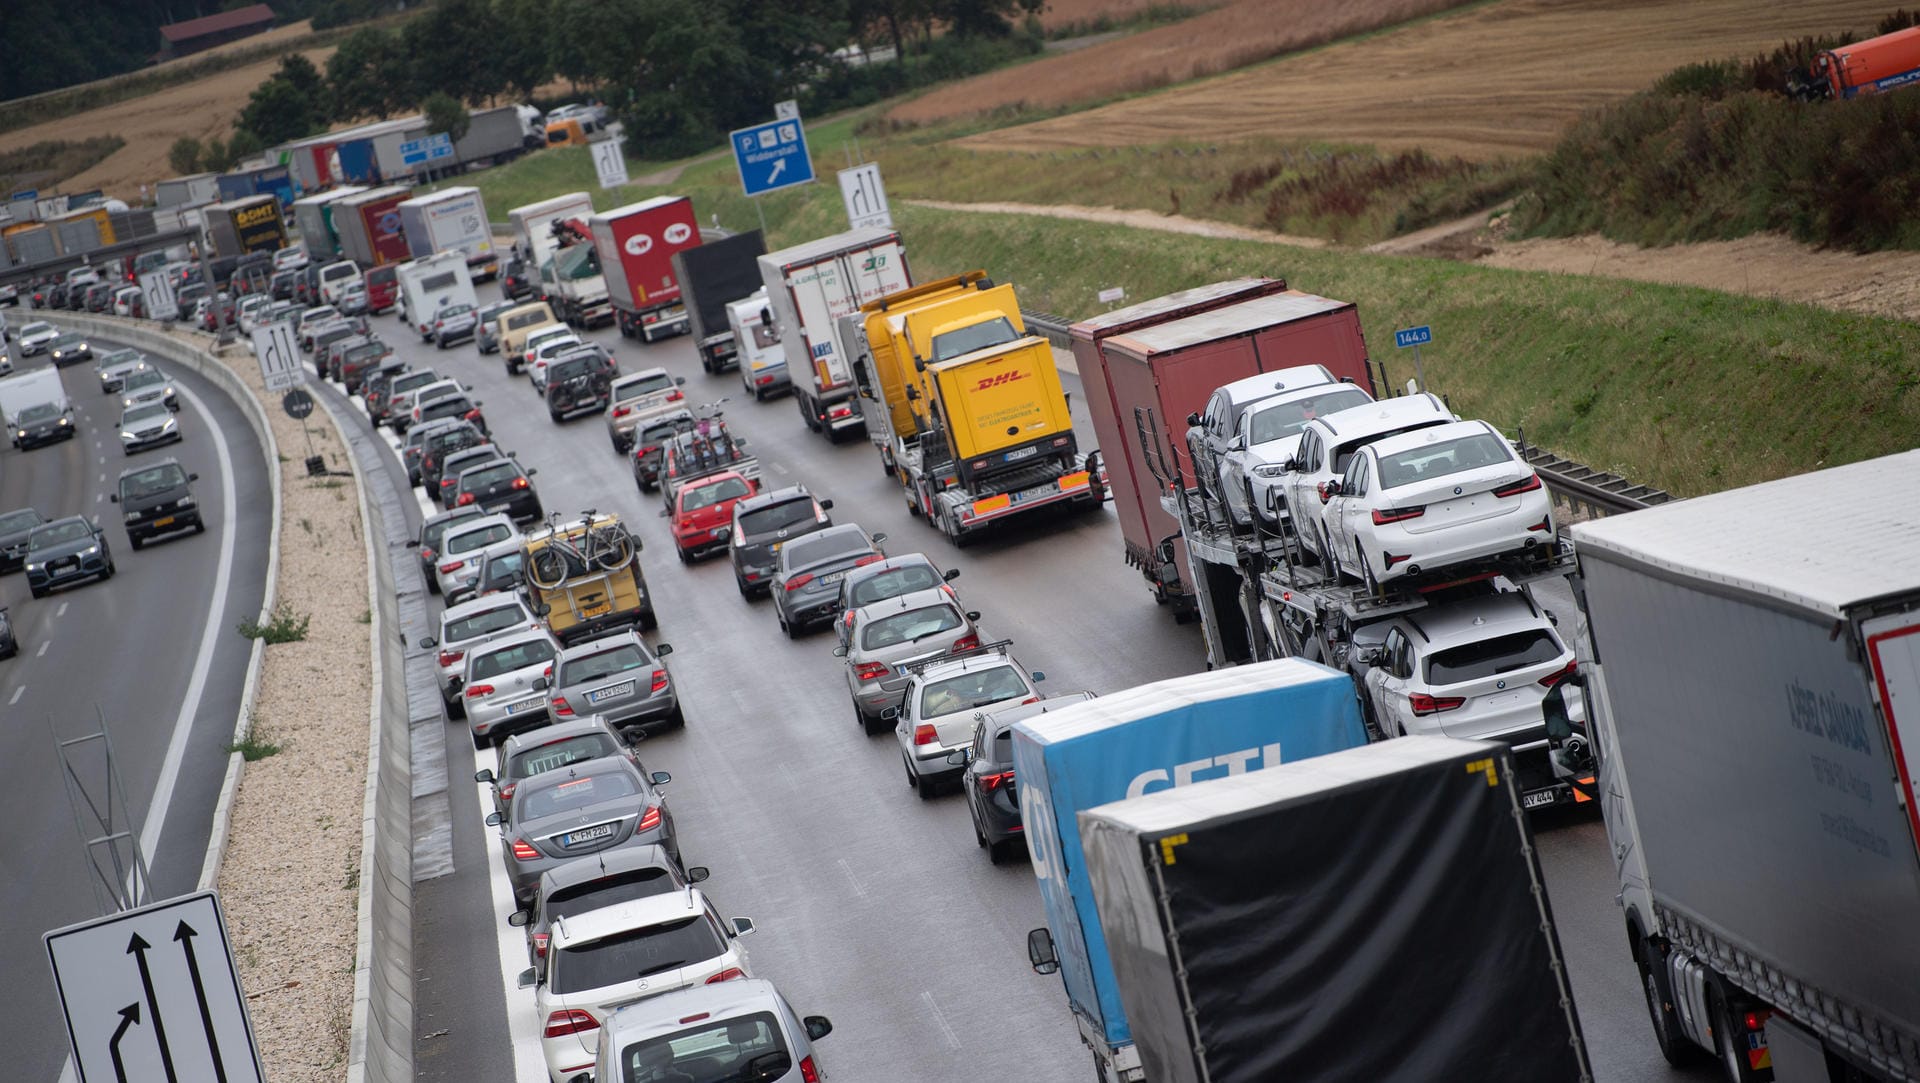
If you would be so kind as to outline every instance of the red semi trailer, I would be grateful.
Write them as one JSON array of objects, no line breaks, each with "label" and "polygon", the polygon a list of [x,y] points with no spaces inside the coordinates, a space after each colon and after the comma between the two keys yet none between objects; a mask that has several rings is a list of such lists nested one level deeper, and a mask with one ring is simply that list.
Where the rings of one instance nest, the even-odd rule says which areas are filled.
[{"label": "red semi trailer", "polygon": [[591,216],[587,226],[597,251],[620,332],[625,337],[639,336],[646,343],[667,334],[685,333],[690,325],[672,265],[673,254],[701,245],[702,239],[690,198],[680,196],[661,196]]}]

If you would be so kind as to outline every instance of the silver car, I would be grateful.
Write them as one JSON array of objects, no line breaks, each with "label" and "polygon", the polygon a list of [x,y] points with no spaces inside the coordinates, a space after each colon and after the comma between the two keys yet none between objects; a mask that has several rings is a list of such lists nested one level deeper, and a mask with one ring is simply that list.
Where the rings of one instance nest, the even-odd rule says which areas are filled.
[{"label": "silver car", "polygon": [[[554,723],[508,737],[499,750],[500,771],[482,768],[474,776],[476,782],[492,785],[494,810],[506,815],[519,782],[538,774],[576,763],[618,754],[639,763],[630,745],[599,715],[581,719]],[[663,785],[671,779],[662,772],[652,776],[657,785]]]},{"label": "silver car", "polygon": [[495,812],[486,819],[489,825],[504,827],[502,838],[503,859],[516,902],[522,906],[529,904],[542,874],[563,862],[618,848],[657,845],[664,847],[677,865],[682,864],[671,812],[652,782],[627,756],[610,756],[570,764],[521,780],[505,816]]},{"label": "silver car", "polygon": [[885,714],[894,723],[909,786],[916,789],[921,799],[931,798],[934,786],[957,778],[965,768],[947,759],[954,750],[970,745],[975,713],[1042,698],[1035,686],[1046,678],[1038,670],[1030,673],[1007,651],[1011,641],[1001,641],[953,658],[912,665],[901,708],[889,708]]},{"label": "silver car", "polygon": [[555,661],[551,680],[539,683],[548,691],[548,713],[555,721],[597,714],[623,732],[661,723],[676,728],[684,726],[684,717],[664,658],[673,650],[667,643],[650,649],[637,631],[630,630],[566,648]]},{"label": "silver car", "polygon": [[101,386],[102,393],[109,394],[120,391],[126,377],[149,367],[144,355],[133,349],[121,349],[102,354],[96,359],[95,372]]},{"label": "silver car", "polygon": [[43,321],[29,322],[20,329],[17,341],[19,345],[22,357],[30,357],[46,352],[60,336],[59,330],[52,325]]},{"label": "silver car", "polygon": [[452,343],[464,338],[473,338],[478,324],[477,309],[472,305],[462,303],[444,306],[435,313],[431,324],[433,337],[437,347],[444,350]]},{"label": "silver car", "polygon": [[176,417],[162,402],[154,401],[127,408],[122,413],[119,425],[119,438],[125,455],[181,440],[181,434]]},{"label": "silver car", "polygon": [[503,739],[510,733],[535,727],[547,722],[545,691],[535,687],[560,649],[557,641],[544,629],[509,634],[468,651],[457,691],[463,697],[470,733],[477,750]]},{"label": "silver car", "polygon": [[962,612],[951,592],[943,586],[887,598],[851,612],[846,645],[834,648],[834,655],[845,658],[845,674],[857,721],[866,733],[875,734],[886,726],[885,711],[900,708],[910,672],[902,666],[980,647],[977,612]]},{"label": "silver car", "polygon": [[417,645],[422,649],[437,649],[438,688],[452,718],[462,715],[462,700],[455,690],[464,673],[466,656],[469,651],[506,635],[542,630],[543,625],[518,595],[501,594],[450,606],[441,613],[438,636],[421,637]]},{"label": "silver car", "polygon": [[478,563],[485,550],[499,542],[520,539],[520,534],[512,519],[505,514],[493,514],[462,522],[445,533],[435,561],[434,572],[438,589],[443,597],[452,598],[467,589],[478,573]]},{"label": "silver car", "polygon": [[771,593],[782,632],[789,638],[796,638],[809,627],[831,622],[837,614],[840,582],[851,569],[885,560],[885,553],[878,548],[887,537],[883,532],[870,536],[856,524],[838,524],[779,544]]},{"label": "silver car", "polygon": [[633,433],[636,425],[684,401],[685,395],[679,390],[686,378],[670,375],[665,368],[652,368],[633,374],[619,377],[611,385],[609,402],[605,416],[610,440],[616,452],[624,454],[633,447]]},{"label": "silver car", "polygon": [[[825,1077],[812,1045],[832,1032],[832,1022],[824,1015],[799,1016],[771,982],[751,978],[696,986],[645,999],[616,1009],[606,1020],[599,1039],[594,1077],[599,1080],[724,1078],[703,1073],[709,1065],[726,1065],[729,1078],[751,1079],[765,1083],[800,1083]],[[740,1075],[730,1074],[737,1064]]]},{"label": "silver car", "polygon": [[169,410],[179,410],[179,402],[176,392],[169,378],[158,367],[150,367],[145,370],[133,373],[125,377],[121,390],[121,404],[124,409],[151,402],[162,402]]},{"label": "silver car", "polygon": [[490,545],[478,552],[467,557],[473,575],[461,589],[455,591],[448,599],[449,604],[463,604],[480,596],[480,578],[489,563],[509,555],[524,554],[524,540],[517,536]]},{"label": "silver car", "polygon": [[895,556],[849,570],[841,582],[837,603],[840,613],[835,623],[839,643],[845,647],[855,610],[891,598],[924,590],[944,589],[950,597],[957,597],[949,584],[960,575],[959,569],[942,570],[923,554],[913,553]]},{"label": "silver car", "polygon": [[378,420],[402,432],[408,427],[416,393],[419,389],[441,382],[443,378],[431,369],[424,369],[406,372],[394,378],[391,383]]}]

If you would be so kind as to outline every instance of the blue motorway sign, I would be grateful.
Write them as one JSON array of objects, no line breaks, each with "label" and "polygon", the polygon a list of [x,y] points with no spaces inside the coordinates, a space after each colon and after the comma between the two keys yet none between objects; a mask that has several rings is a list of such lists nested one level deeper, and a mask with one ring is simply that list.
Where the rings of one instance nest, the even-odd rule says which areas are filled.
[{"label": "blue motorway sign", "polygon": [[1395,333],[1396,346],[1400,348],[1413,347],[1431,343],[1433,338],[1430,326],[1425,325],[1411,328],[1398,330]]},{"label": "blue motorway sign", "polygon": [[415,140],[405,141],[399,146],[404,164],[411,165],[423,164],[428,161],[452,157],[454,150],[451,138],[445,133],[438,133]]},{"label": "blue motorway sign", "polygon": [[795,117],[733,131],[730,140],[745,193],[752,196],[814,181],[814,173],[801,121]]}]

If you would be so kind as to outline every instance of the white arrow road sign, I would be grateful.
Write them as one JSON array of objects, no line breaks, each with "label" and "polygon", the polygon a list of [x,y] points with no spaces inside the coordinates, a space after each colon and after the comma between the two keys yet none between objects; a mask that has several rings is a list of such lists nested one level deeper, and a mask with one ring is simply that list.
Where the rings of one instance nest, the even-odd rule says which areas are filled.
[{"label": "white arrow road sign", "polygon": [[164,271],[148,271],[141,275],[140,284],[144,297],[146,318],[154,320],[174,320],[178,315],[177,301],[168,276]]},{"label": "white arrow road sign", "polygon": [[618,136],[592,142],[592,154],[601,187],[607,189],[629,184],[629,178]]},{"label": "white arrow road sign", "polygon": [[262,1083],[264,1077],[216,894],[206,891],[49,932],[44,937],[73,1051],[73,1063],[80,1083]]},{"label": "white arrow road sign", "polygon": [[294,334],[294,325],[289,319],[265,324],[252,331],[252,339],[267,391],[272,392],[284,391],[305,382],[306,373]]},{"label": "white arrow road sign", "polygon": [[888,202],[877,163],[867,163],[838,172],[838,179],[851,229],[876,228],[892,229],[893,225]]}]

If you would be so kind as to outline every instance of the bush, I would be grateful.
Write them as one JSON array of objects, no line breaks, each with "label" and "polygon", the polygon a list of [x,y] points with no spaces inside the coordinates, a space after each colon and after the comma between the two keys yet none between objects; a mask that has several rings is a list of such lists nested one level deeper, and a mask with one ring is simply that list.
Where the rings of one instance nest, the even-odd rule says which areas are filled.
[{"label": "bush", "polygon": [[295,615],[289,605],[284,603],[274,610],[269,620],[264,625],[250,620],[243,620],[237,627],[239,634],[248,639],[261,639],[270,644],[279,644],[304,640],[307,635],[310,619],[308,615]]}]

